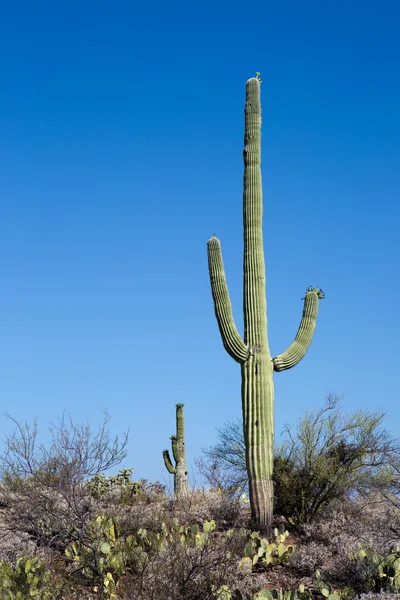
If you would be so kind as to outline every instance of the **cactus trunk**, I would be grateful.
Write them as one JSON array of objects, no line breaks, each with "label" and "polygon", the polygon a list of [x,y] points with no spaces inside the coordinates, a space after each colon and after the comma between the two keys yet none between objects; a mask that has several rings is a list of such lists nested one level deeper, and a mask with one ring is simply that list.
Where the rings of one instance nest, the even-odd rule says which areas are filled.
[{"label": "cactus trunk", "polygon": [[262,225],[261,134],[260,80],[256,77],[249,80],[246,85],[244,167],[243,215],[244,225],[243,296],[244,328],[243,340],[238,332],[233,318],[219,240],[214,236],[208,242],[209,271],[215,311],[223,343],[228,353],[241,364],[243,421],[250,499],[253,518],[258,527],[267,530],[271,528],[273,512],[273,488],[272,483],[274,427],[274,399],[273,372],[293,367],[304,355],[312,339],[318,308],[318,299],[324,296],[319,288],[307,288],[302,319],[296,338],[286,352],[275,358],[271,358],[268,344],[267,329],[266,289]]},{"label": "cactus trunk", "polygon": [[243,263],[244,289],[244,341],[249,349],[249,357],[242,365],[242,398],[244,437],[246,444],[246,457],[249,480],[249,493],[253,516],[259,525],[264,527],[271,523],[273,507],[273,492],[271,479],[273,466],[274,408],[273,367],[268,345],[265,268],[262,226],[262,197],[260,132],[261,124],[260,85],[255,78],[248,83],[247,88],[245,112],[244,169],[243,216],[244,224],[244,259]]},{"label": "cactus trunk", "polygon": [[167,469],[170,473],[174,475],[174,494],[176,497],[181,496],[186,494],[188,490],[186,463],[186,456],[184,434],[184,419],[183,404],[176,404],[176,435],[171,436],[173,458],[175,462],[175,466],[173,466],[168,450],[164,450],[163,453],[164,462]]}]

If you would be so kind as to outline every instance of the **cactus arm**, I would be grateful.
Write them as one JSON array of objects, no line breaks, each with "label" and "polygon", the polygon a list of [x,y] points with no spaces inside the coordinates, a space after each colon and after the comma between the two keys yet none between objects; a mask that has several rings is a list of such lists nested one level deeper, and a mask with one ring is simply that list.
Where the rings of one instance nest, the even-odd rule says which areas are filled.
[{"label": "cactus arm", "polygon": [[232,311],[223,263],[220,243],[218,239],[214,236],[207,241],[209,272],[215,312],[223,344],[226,350],[233,359],[240,363],[244,363],[247,359],[249,354],[248,347],[244,342],[237,330]]},{"label": "cactus arm", "polygon": [[176,473],[176,469],[175,468],[172,464],[168,450],[164,450],[163,453],[164,462],[166,467],[169,472],[169,473],[174,474]]},{"label": "cactus arm", "polygon": [[292,368],[303,358],[311,343],[316,325],[316,320],[318,312],[318,303],[319,299],[324,297],[320,295],[321,291],[316,288],[316,290],[309,288],[305,295],[303,312],[302,317],[295,339],[285,352],[273,358],[274,371],[279,372]]},{"label": "cactus arm", "polygon": [[178,446],[178,440],[177,436],[171,436],[171,440],[172,452],[175,463],[178,463],[180,458]]}]

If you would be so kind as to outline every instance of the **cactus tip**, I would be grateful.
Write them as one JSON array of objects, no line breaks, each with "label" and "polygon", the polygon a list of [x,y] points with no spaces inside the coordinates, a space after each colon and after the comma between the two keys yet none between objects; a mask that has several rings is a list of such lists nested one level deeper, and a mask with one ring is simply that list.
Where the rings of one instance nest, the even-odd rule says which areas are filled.
[{"label": "cactus tip", "polygon": [[[323,299],[325,298],[325,294],[322,288],[310,286],[308,286],[306,290],[306,294],[312,292],[316,293],[318,297],[318,299]],[[302,300],[304,299],[303,297]]]},{"label": "cactus tip", "polygon": [[255,80],[256,81],[258,81],[260,85],[262,83],[262,79],[260,75],[260,72],[256,72],[254,77],[249,78],[247,81],[247,83],[248,83]]},{"label": "cactus tip", "polygon": [[252,82],[257,82],[261,83],[262,82],[261,78],[255,76],[250,78],[246,81],[246,84],[248,84]]}]

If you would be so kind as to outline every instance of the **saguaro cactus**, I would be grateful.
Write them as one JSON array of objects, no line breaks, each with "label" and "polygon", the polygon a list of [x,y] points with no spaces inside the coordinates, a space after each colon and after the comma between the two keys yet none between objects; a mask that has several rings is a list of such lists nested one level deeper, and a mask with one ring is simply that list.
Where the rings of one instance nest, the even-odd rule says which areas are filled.
[{"label": "saguaro cactus", "polygon": [[171,436],[173,457],[175,462],[175,468],[173,465],[168,450],[164,450],[163,453],[164,462],[167,469],[170,473],[174,475],[174,495],[178,496],[186,494],[188,488],[186,464],[186,457],[184,435],[184,417],[183,404],[176,404],[176,435]]},{"label": "saguaro cactus", "polygon": [[260,81],[258,76],[247,81],[246,88],[244,155],[244,181],[243,204],[244,236],[243,289],[244,337],[240,336],[234,321],[223,264],[220,242],[214,235],[208,242],[208,257],[210,278],[216,316],[225,350],[241,365],[242,387],[242,408],[247,470],[249,479],[249,493],[253,519],[260,528],[267,530],[271,528],[273,512],[273,488],[272,484],[274,423],[274,402],[273,371],[281,371],[291,368],[303,358],[313,337],[318,309],[318,300],[324,296],[321,289],[310,287],[306,289],[302,319],[294,341],[283,354],[272,358],[269,351],[267,329],[265,267],[263,246],[262,217],[261,146],[261,130]]}]

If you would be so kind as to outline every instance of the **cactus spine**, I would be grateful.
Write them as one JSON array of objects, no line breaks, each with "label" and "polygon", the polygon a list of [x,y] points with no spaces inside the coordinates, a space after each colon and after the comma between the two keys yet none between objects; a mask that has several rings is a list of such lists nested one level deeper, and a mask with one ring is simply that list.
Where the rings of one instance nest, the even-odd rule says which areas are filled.
[{"label": "cactus spine", "polygon": [[174,475],[174,496],[180,496],[186,494],[188,489],[186,462],[186,457],[184,435],[184,417],[183,404],[176,404],[176,435],[171,436],[173,457],[175,462],[175,468],[173,465],[168,450],[164,450],[163,453],[164,462],[167,469],[170,473]]},{"label": "cactus spine", "polygon": [[309,287],[306,292],[302,319],[295,340],[283,354],[271,359],[268,343],[267,328],[265,268],[263,245],[262,222],[261,140],[260,79],[256,77],[247,80],[246,89],[244,155],[244,189],[243,196],[244,252],[243,270],[244,286],[243,293],[244,337],[239,334],[234,321],[224,269],[220,243],[215,235],[207,242],[210,279],[216,317],[225,349],[241,366],[243,423],[251,509],[254,521],[263,530],[271,530],[273,511],[273,490],[272,481],[274,426],[274,402],[273,371],[280,371],[291,368],[303,358],[313,337],[318,309],[318,300],[324,296],[322,290]]}]

